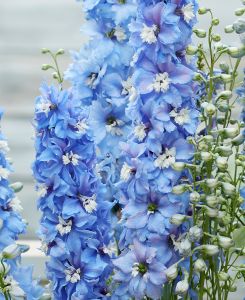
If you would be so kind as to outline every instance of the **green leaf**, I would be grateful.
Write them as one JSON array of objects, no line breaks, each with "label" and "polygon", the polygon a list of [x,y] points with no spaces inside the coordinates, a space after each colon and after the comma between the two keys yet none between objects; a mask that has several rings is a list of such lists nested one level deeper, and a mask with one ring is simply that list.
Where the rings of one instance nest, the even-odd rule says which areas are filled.
[{"label": "green leaf", "polygon": [[242,227],[237,229],[236,229],[233,234],[233,239],[235,243],[235,247],[240,248],[244,248],[245,246],[245,226]]}]

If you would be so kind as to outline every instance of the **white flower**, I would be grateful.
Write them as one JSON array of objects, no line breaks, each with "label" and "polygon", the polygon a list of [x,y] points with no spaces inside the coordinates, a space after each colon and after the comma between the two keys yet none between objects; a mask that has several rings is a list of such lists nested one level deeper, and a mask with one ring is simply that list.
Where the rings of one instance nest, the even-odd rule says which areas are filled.
[{"label": "white flower", "polygon": [[141,32],[140,36],[143,42],[145,42],[149,44],[152,44],[157,42],[157,36],[156,36],[158,32],[158,28],[155,24],[150,27],[146,26],[148,25],[143,24],[143,28]]},{"label": "white flower", "polygon": [[189,288],[188,281],[184,279],[184,280],[178,282],[176,286],[175,293],[176,291],[176,294],[180,295],[184,295],[188,290]]},{"label": "white flower", "polygon": [[114,121],[110,123],[112,124],[108,124],[104,127],[106,127],[106,131],[115,136],[119,136],[123,135],[123,132],[121,128],[118,128],[124,125],[124,122],[120,120],[117,119],[115,120]]},{"label": "white flower", "polygon": [[234,247],[234,242],[231,238],[223,236],[218,236],[218,242],[221,248],[222,247],[224,249],[228,249],[232,247],[233,245]]},{"label": "white flower", "polygon": [[6,168],[2,168],[4,167],[0,166],[0,179],[3,178],[3,179],[7,179],[10,173],[10,171]]},{"label": "white flower", "polygon": [[116,37],[119,42],[124,41],[127,37],[124,29],[120,26],[116,26],[115,28],[114,35]]},{"label": "white flower", "polygon": [[39,197],[43,197],[46,196],[48,188],[45,184],[41,184],[43,185],[39,185],[37,188],[37,193]]},{"label": "white flower", "polygon": [[24,209],[23,208],[21,204],[21,202],[18,197],[14,197],[10,202],[9,205],[14,211],[20,212]]},{"label": "white flower", "polygon": [[7,152],[10,150],[8,146],[8,142],[3,140],[1,140],[0,143],[0,151]]},{"label": "white flower", "polygon": [[61,217],[59,215],[58,219],[59,217],[59,224],[56,225],[56,228],[61,235],[62,236],[69,233],[71,231],[72,225],[72,220],[70,220],[67,222]]},{"label": "white flower", "polygon": [[167,149],[166,147],[165,153],[162,154],[158,156],[154,163],[155,166],[161,169],[168,168],[175,162],[176,158],[176,148],[172,147],[174,148]]},{"label": "white flower", "polygon": [[184,18],[184,19],[188,24],[194,17],[195,19],[194,7],[193,3],[188,3],[187,5],[183,6],[181,10],[183,14]]},{"label": "white flower", "polygon": [[77,122],[75,126],[75,127],[78,131],[79,134],[84,134],[89,127],[88,126],[87,122],[85,120],[81,120]]},{"label": "white flower", "polygon": [[156,74],[155,81],[150,85],[150,89],[153,88],[157,93],[162,92],[166,92],[169,88],[171,81],[167,72],[162,73]]},{"label": "white flower", "polygon": [[103,251],[106,255],[107,254],[111,257],[113,257],[115,254],[116,256],[118,251],[116,243],[111,242],[106,248],[106,245],[103,249]]},{"label": "white flower", "polygon": [[80,276],[81,272],[80,268],[76,269],[72,266],[70,266],[64,271],[66,276],[66,280],[67,282],[76,283],[81,280],[79,279],[81,278]]},{"label": "white flower", "polygon": [[91,213],[97,209],[96,195],[94,194],[93,196],[89,197],[88,196],[84,196],[80,195],[79,198],[82,201],[84,209],[87,211],[85,212]]},{"label": "white flower", "polygon": [[47,115],[49,112],[52,106],[52,104],[49,100],[45,99],[42,98],[38,104],[36,106],[36,112],[39,113],[45,113]]},{"label": "white flower", "polygon": [[139,125],[135,126],[134,130],[134,134],[136,138],[137,138],[139,142],[142,142],[143,140],[146,136],[146,125],[145,127],[144,123],[140,123]]},{"label": "white flower", "polygon": [[194,270],[197,272],[204,272],[207,268],[205,261],[202,259],[197,259],[194,264]]},{"label": "white flower", "polygon": [[121,170],[120,177],[123,181],[127,182],[129,179],[132,173],[132,169],[133,170],[127,163],[124,163]]},{"label": "white flower", "polygon": [[75,166],[78,165],[80,157],[79,155],[75,154],[71,151],[69,152],[71,153],[66,153],[66,154],[62,156],[63,164],[65,165],[69,165],[67,164],[71,163]]},{"label": "white flower", "polygon": [[2,251],[2,256],[5,258],[10,259],[14,259],[20,255],[21,253],[20,247],[16,244],[10,244],[10,245],[5,247]]},{"label": "white flower", "polygon": [[171,266],[167,269],[165,270],[165,274],[168,280],[171,281],[175,279],[178,275],[178,270],[177,265],[173,265]]},{"label": "white flower", "polygon": [[7,289],[10,294],[14,299],[17,298],[25,298],[25,293],[22,288],[21,288],[16,280],[11,276],[7,276],[4,282],[7,287]]},{"label": "white flower", "polygon": [[179,125],[183,125],[189,122],[190,120],[189,110],[186,108],[181,109],[179,112],[177,112],[174,110],[171,111],[169,115],[174,118],[175,122]]}]

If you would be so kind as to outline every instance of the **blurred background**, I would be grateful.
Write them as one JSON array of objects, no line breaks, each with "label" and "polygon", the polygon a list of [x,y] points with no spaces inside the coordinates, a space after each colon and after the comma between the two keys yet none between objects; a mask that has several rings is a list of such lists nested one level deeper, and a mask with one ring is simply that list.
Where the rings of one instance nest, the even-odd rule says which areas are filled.
[{"label": "blurred background", "polygon": [[[14,163],[15,173],[12,177],[12,181],[20,181],[24,182],[24,188],[19,195],[24,208],[23,215],[29,224],[28,233],[24,238],[29,240],[32,250],[25,259],[34,262],[36,266],[36,274],[43,274],[43,259],[40,252],[36,250],[38,244],[36,240],[36,232],[38,228],[39,215],[36,209],[36,194],[34,190],[34,182],[31,175],[31,164],[34,159],[32,119],[33,115],[35,97],[39,94],[39,85],[44,80],[51,81],[51,76],[41,70],[41,64],[49,62],[47,56],[42,55],[40,49],[46,47],[52,50],[65,49],[67,54],[61,58],[61,69],[65,70],[70,62],[69,50],[74,49],[78,50],[87,37],[80,35],[79,28],[84,20],[81,5],[74,0],[10,0],[6,1],[0,0],[0,107],[4,109],[5,113],[2,125],[3,132],[7,136],[11,150],[10,154]],[[216,32],[224,36],[223,42],[229,44],[236,44],[237,35],[223,35],[223,27],[235,21],[234,10],[240,6],[240,0],[199,0],[200,6],[211,7],[221,22]],[[207,28],[209,20],[207,16],[200,16],[198,28]]]}]

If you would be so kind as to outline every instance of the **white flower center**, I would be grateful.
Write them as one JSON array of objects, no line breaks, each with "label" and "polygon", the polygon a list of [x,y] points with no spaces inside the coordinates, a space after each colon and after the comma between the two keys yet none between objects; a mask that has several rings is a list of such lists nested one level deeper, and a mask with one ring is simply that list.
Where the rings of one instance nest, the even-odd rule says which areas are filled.
[{"label": "white flower center", "polygon": [[152,88],[157,92],[166,92],[169,88],[171,81],[167,72],[162,73],[156,74],[156,76],[155,81],[151,84],[150,88]]},{"label": "white flower center", "polygon": [[178,113],[176,110],[172,110],[169,115],[174,118],[175,122],[180,125],[183,125],[189,122],[190,120],[189,110],[186,108],[181,109]]},{"label": "white flower center", "polygon": [[168,168],[176,161],[176,148],[172,147],[174,148],[167,149],[166,147],[165,153],[162,154],[158,156],[154,163],[155,166],[161,169]]},{"label": "white flower center", "polygon": [[81,276],[81,272],[80,268],[76,269],[72,266],[68,267],[65,271],[66,279],[67,282],[76,283],[79,281],[80,281]]},{"label": "white flower center", "polygon": [[39,197],[43,197],[46,196],[48,188],[45,184],[41,184],[43,185],[39,185],[37,189],[37,193]]},{"label": "white flower center", "polygon": [[80,195],[79,198],[82,202],[83,206],[86,211],[86,212],[91,213],[97,209],[96,195],[94,193],[94,195],[90,197],[86,196],[84,196]]},{"label": "white flower center", "polygon": [[136,277],[139,273],[139,263],[134,263],[132,268],[132,272],[131,273],[133,277]]},{"label": "white flower center", "polygon": [[71,162],[74,166],[78,165],[80,157],[79,155],[75,154],[74,154],[71,150],[70,153],[66,153],[66,154],[62,156],[63,164],[66,165],[70,164]]},{"label": "white flower center", "polygon": [[145,42],[149,44],[152,44],[157,42],[157,36],[158,28],[155,24],[150,27],[146,26],[148,25],[143,24],[143,28],[141,32],[140,36],[143,42]]},{"label": "white flower center", "polygon": [[195,17],[194,8],[194,7],[193,3],[188,3],[187,5],[183,6],[181,10],[183,14],[184,18],[184,20],[188,23]]},{"label": "white flower center", "polygon": [[119,42],[124,41],[127,37],[124,29],[120,26],[116,26],[115,30],[114,35],[117,39]]},{"label": "white flower center", "polygon": [[49,112],[52,106],[52,104],[49,100],[45,99],[42,98],[38,104],[36,106],[37,113],[45,113],[47,115]]},{"label": "white flower center", "polygon": [[69,233],[71,230],[72,226],[72,222],[70,219],[67,223],[62,217],[59,216],[59,224],[56,225],[56,228],[61,235],[62,236]]},{"label": "white flower center", "polygon": [[0,178],[7,179],[10,173],[10,171],[8,169],[4,168],[1,166],[0,167]]},{"label": "white flower center", "polygon": [[93,89],[95,88],[94,83],[96,80],[98,76],[98,74],[96,73],[91,73],[87,78],[86,82],[87,86],[88,86]]},{"label": "white flower center", "polygon": [[134,130],[134,134],[136,138],[137,138],[139,142],[142,142],[143,140],[146,136],[146,126],[142,123],[140,124],[136,126],[135,126]]},{"label": "white flower center", "polygon": [[0,143],[0,150],[4,152],[8,152],[9,150],[8,144],[7,141],[1,140]]},{"label": "white flower center", "polygon": [[124,163],[121,170],[120,177],[123,181],[127,182],[129,179],[132,173],[133,169],[126,163]]},{"label": "white flower center", "polygon": [[21,212],[23,209],[22,205],[21,207],[21,202],[18,197],[14,197],[10,202],[9,205],[14,211]]},{"label": "white flower center", "polygon": [[85,120],[81,120],[77,122],[75,126],[75,127],[78,131],[79,134],[84,134],[89,127],[88,126],[87,122]]},{"label": "white flower center", "polygon": [[123,134],[123,132],[121,128],[118,128],[124,125],[124,122],[120,120],[116,119],[118,120],[115,120],[109,124],[106,125],[105,128],[106,126],[106,131],[112,135],[117,136],[122,136]]}]

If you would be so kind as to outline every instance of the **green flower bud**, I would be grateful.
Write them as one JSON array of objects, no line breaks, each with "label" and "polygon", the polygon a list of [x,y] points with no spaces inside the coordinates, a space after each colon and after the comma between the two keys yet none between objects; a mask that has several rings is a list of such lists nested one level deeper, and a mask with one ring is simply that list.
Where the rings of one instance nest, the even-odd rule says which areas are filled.
[{"label": "green flower bud", "polygon": [[219,203],[219,199],[215,196],[213,195],[209,195],[211,196],[207,196],[206,201],[208,206],[212,208],[216,208],[217,207]]},{"label": "green flower bud", "polygon": [[224,272],[219,272],[218,277],[220,281],[226,281],[230,278],[229,274],[228,274]]},{"label": "green flower bud", "polygon": [[221,40],[221,36],[217,34],[213,34],[215,35],[212,35],[212,40],[215,42],[220,42]]},{"label": "green flower bud", "polygon": [[219,213],[218,209],[211,208],[209,207],[205,207],[205,211],[207,215],[211,218],[215,218],[218,217],[218,213]]},{"label": "green flower bud", "polygon": [[184,185],[177,185],[173,187],[172,192],[174,194],[178,195],[183,194],[186,190],[186,186]]},{"label": "green flower bud", "polygon": [[186,165],[185,163],[181,162],[176,162],[171,165],[171,166],[174,170],[179,171],[183,171],[185,169]]},{"label": "green flower bud", "polygon": [[216,26],[219,25],[220,22],[219,19],[216,18],[212,20],[212,25]]},{"label": "green flower bud", "polygon": [[239,8],[235,11],[235,15],[238,16],[242,16],[244,14],[245,10],[245,8]]},{"label": "green flower bud", "polygon": [[223,236],[218,236],[218,242],[220,247],[224,249],[228,249],[232,247],[233,245],[234,247],[234,242],[231,238]]},{"label": "green flower bud", "polygon": [[205,142],[210,143],[212,143],[214,141],[214,137],[211,135],[208,135],[204,136],[204,138]]},{"label": "green flower bud", "polygon": [[221,70],[222,71],[227,74],[229,73],[229,70],[230,68],[228,64],[224,62],[222,62],[222,64],[221,62],[219,66]]},{"label": "green flower bud", "polygon": [[170,219],[170,223],[175,225],[179,225],[178,226],[185,222],[187,218],[185,215],[180,214],[177,214],[173,215]]},{"label": "green flower bud", "polygon": [[236,191],[236,190],[235,186],[227,182],[223,182],[222,184],[223,190],[226,195],[232,196]]},{"label": "green flower bud", "polygon": [[195,55],[198,51],[198,47],[197,47],[190,45],[186,48],[186,53],[189,55]]},{"label": "green flower bud", "polygon": [[203,236],[203,232],[201,228],[197,226],[194,226],[190,228],[189,231],[189,237],[190,241],[195,242],[199,241],[202,237]]},{"label": "green flower bud", "polygon": [[229,109],[229,105],[224,103],[222,103],[218,105],[218,109],[219,111],[224,113],[228,111]]},{"label": "green flower bud", "polygon": [[209,256],[213,256],[219,253],[219,249],[218,246],[214,245],[204,245],[201,247],[205,254]]},{"label": "green flower bud", "polygon": [[197,37],[201,38],[205,38],[207,34],[205,30],[201,29],[194,29],[193,31],[196,35]]},{"label": "green flower bud", "polygon": [[210,9],[204,8],[206,7],[202,7],[198,9],[198,13],[201,15],[203,15],[207,13]]},{"label": "green flower bud", "polygon": [[234,30],[233,25],[229,25],[225,27],[225,33],[232,33]]},{"label": "green flower bud", "polygon": [[173,281],[178,275],[178,269],[177,265],[172,265],[174,266],[171,266],[167,269],[165,270],[165,274],[168,280],[169,281]]},{"label": "green flower bud", "polygon": [[205,261],[202,259],[197,259],[194,264],[194,270],[198,273],[200,273],[206,271],[207,267]]},{"label": "green flower bud", "polygon": [[42,54],[46,54],[50,52],[50,50],[46,48],[42,48],[41,50]]},{"label": "green flower bud", "polygon": [[229,127],[231,128],[226,128],[222,130],[222,133],[223,137],[228,138],[235,138],[239,133],[239,129],[234,127]]},{"label": "green flower bud", "polygon": [[226,91],[221,91],[223,92],[219,93],[216,99],[228,100],[231,99],[232,95],[232,92],[229,90],[224,90]]},{"label": "green flower bud", "polygon": [[224,157],[217,157],[216,162],[217,166],[219,169],[224,171],[227,170],[228,166],[228,163],[226,158]]},{"label": "green flower bud", "polygon": [[42,66],[42,70],[45,71],[51,68],[51,66],[47,64],[43,64]]},{"label": "green flower bud", "polygon": [[58,73],[56,72],[55,71],[52,75],[54,79],[59,79]]},{"label": "green flower bud", "polygon": [[210,179],[206,179],[206,183],[209,188],[216,188],[218,185],[218,180],[216,178],[212,178]]},{"label": "green flower bud", "polygon": [[221,80],[225,83],[230,83],[232,80],[232,76],[227,74],[221,74],[220,76]]},{"label": "green flower bud", "polygon": [[175,293],[178,295],[185,295],[187,292],[189,288],[189,285],[187,280],[181,280],[183,281],[179,281],[176,286]]},{"label": "green flower bud", "polygon": [[243,47],[229,47],[228,50],[228,54],[233,58],[240,58],[244,56],[245,54],[245,46],[241,46]]},{"label": "green flower bud", "polygon": [[232,138],[232,142],[231,140],[233,146],[239,146],[243,144],[245,139],[244,135],[243,134],[239,134],[238,136],[233,139]]},{"label": "green flower bud", "polygon": [[217,147],[216,151],[222,156],[227,157],[231,156],[233,154],[232,149],[230,146],[220,146],[218,147]]},{"label": "green flower bud", "polygon": [[20,192],[23,188],[23,183],[19,182],[14,182],[16,183],[10,184],[10,186],[14,191],[15,193]]},{"label": "green flower bud", "polygon": [[190,194],[190,201],[194,203],[196,203],[200,201],[200,197],[201,197],[199,193],[195,191],[191,193]]},{"label": "green flower bud", "polygon": [[237,287],[234,283],[231,287],[230,285],[229,291],[232,292],[236,292],[237,291]]},{"label": "green flower bud", "polygon": [[201,152],[201,157],[204,162],[207,162],[212,160],[212,154],[208,152]]},{"label": "green flower bud", "polygon": [[212,103],[208,103],[205,108],[205,111],[207,115],[211,116],[215,114],[216,112],[216,108]]},{"label": "green flower bud", "polygon": [[20,247],[16,244],[12,244],[8,246],[3,249],[2,253],[2,257],[5,259],[14,259],[20,255],[21,253]]},{"label": "green flower bud", "polygon": [[235,163],[237,166],[242,166],[242,162],[238,159],[237,160],[236,158]]},{"label": "green flower bud", "polygon": [[57,55],[63,55],[65,53],[64,49],[59,49],[56,54]]}]

